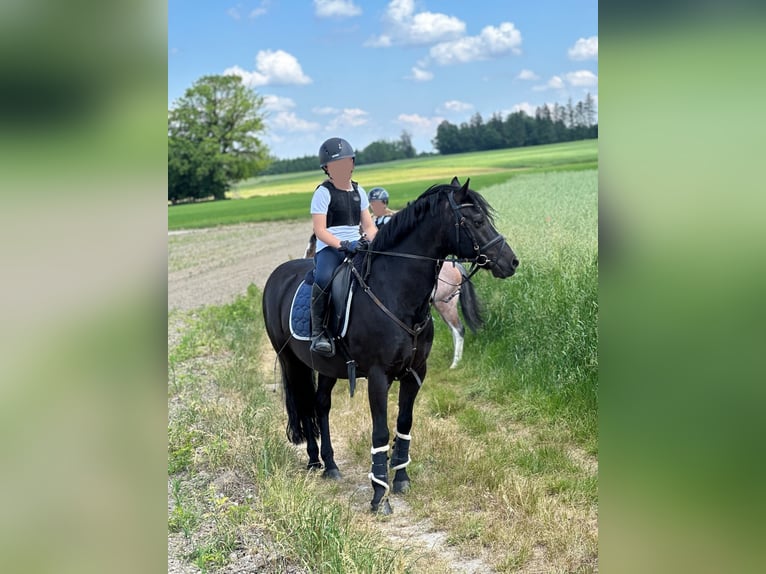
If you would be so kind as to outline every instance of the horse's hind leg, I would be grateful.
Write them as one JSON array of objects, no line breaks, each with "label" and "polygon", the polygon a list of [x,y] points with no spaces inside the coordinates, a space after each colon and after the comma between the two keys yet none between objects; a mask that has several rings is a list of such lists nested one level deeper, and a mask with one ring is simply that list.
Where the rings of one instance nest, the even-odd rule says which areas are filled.
[{"label": "horse's hind leg", "polygon": [[317,438],[319,434],[316,418],[315,403],[316,399],[313,370],[304,364],[286,348],[280,356],[287,414],[288,414],[287,437],[294,444],[300,444],[305,441],[307,445],[308,463],[307,468],[321,468]]},{"label": "horse's hind leg", "polygon": [[[416,378],[411,373],[400,380],[399,403],[399,409],[393,449],[390,463],[391,469],[395,471],[393,486],[393,493],[406,493],[410,487],[410,479],[405,468],[410,464],[409,448],[411,443],[410,433],[412,426],[412,417],[415,399],[420,387]],[[425,369],[417,374],[422,382],[425,375]]]},{"label": "horse's hind leg", "polygon": [[325,468],[323,475],[325,478],[340,479],[341,475],[334,460],[334,452],[332,446],[330,435],[329,420],[329,414],[331,407],[331,393],[337,379],[320,374],[319,373],[316,402],[316,412],[319,425],[321,449],[321,455]]}]

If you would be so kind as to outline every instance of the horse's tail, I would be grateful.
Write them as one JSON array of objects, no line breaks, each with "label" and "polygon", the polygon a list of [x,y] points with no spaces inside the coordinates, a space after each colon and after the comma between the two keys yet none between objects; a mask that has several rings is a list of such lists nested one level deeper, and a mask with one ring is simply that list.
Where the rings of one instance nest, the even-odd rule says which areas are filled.
[{"label": "horse's tail", "polygon": [[286,435],[289,441],[294,444],[303,444],[311,434],[316,438],[320,435],[316,418],[314,404],[315,391],[313,371],[305,365],[294,362],[290,363],[280,357],[285,404],[287,416]]},{"label": "horse's tail", "polygon": [[473,332],[475,332],[482,327],[484,323],[480,301],[479,301],[473,284],[467,280],[462,283],[459,299],[464,321]]}]

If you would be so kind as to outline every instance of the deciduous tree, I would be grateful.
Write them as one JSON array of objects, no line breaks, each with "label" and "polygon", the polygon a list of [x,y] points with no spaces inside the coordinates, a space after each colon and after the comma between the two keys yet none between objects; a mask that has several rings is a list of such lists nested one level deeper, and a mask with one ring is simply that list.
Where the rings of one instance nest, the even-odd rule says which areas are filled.
[{"label": "deciduous tree", "polygon": [[184,199],[199,199],[212,196],[216,199],[222,199],[232,183],[256,175],[269,163],[268,150],[258,136],[264,129],[262,110],[263,98],[244,85],[239,76],[203,76],[177,100],[168,114],[168,199],[174,202]]}]

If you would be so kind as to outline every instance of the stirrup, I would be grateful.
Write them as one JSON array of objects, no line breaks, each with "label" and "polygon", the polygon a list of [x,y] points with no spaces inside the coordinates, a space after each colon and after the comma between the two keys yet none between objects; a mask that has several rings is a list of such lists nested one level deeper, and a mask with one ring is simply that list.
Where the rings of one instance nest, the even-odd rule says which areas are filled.
[{"label": "stirrup", "polygon": [[[324,334],[312,339],[310,350],[313,352],[325,357],[333,357],[335,354],[334,342]],[[327,347],[329,348],[319,348],[321,347]]]}]

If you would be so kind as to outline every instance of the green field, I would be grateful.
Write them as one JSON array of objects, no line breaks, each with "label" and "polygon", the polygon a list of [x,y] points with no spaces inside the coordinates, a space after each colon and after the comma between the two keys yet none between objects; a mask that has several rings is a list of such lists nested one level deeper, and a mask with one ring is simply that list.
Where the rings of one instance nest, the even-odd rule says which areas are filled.
[{"label": "green field", "polygon": [[[454,176],[464,179],[471,177],[471,187],[478,190],[507,181],[522,174],[561,171],[589,170],[597,168],[598,155],[597,139],[569,143],[420,158],[360,166],[356,169],[354,176],[366,190],[376,186],[384,186],[391,194],[391,208],[398,209],[416,197],[432,184],[448,182]],[[242,182],[228,193],[230,200],[168,206],[168,229],[172,230],[227,225],[239,223],[307,218],[311,195],[317,184],[321,183],[323,174],[319,169],[315,171],[262,177]]]}]

